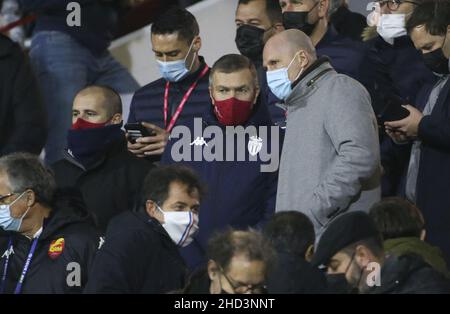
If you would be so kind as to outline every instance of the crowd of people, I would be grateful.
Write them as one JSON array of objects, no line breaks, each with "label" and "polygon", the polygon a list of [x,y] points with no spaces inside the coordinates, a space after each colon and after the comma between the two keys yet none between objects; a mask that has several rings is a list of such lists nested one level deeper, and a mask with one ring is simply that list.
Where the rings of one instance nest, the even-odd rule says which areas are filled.
[{"label": "crowd of people", "polygon": [[[368,17],[350,11],[346,0],[238,0],[235,17],[236,46],[241,54],[224,54],[210,67],[201,53],[202,41],[220,41],[216,38],[203,38],[195,16],[181,6],[170,7],[152,23],[150,41],[161,78],[142,87],[108,52],[115,21],[106,10],[112,1],[78,0],[84,13],[81,28],[66,26],[66,0],[18,1],[21,11],[37,14],[30,52],[9,37],[0,35],[0,293],[48,293],[305,294],[350,294],[450,293],[450,60],[450,0],[376,0]],[[123,94],[133,94],[128,120],[124,122]]]}]

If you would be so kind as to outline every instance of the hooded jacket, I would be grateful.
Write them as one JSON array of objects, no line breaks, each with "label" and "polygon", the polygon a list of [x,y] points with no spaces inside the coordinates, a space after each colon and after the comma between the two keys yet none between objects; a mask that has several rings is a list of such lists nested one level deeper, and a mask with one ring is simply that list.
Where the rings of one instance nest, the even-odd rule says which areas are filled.
[{"label": "hooded jacket", "polygon": [[105,234],[108,223],[115,216],[125,211],[134,209],[135,202],[140,192],[143,181],[148,172],[153,166],[150,162],[136,157],[127,150],[126,139],[122,133],[122,136],[111,143],[103,150],[99,152],[91,166],[85,167],[71,155],[66,153],[64,159],[59,161],[52,166],[57,184],[61,188],[72,187],[80,190],[85,200],[87,209],[94,217],[101,234]]},{"label": "hooded jacket", "polygon": [[[58,294],[81,293],[87,281],[89,270],[99,243],[99,238],[90,218],[85,209],[84,204],[78,191],[60,191],[55,200],[50,216],[46,219],[28,270],[24,280],[21,293],[26,294]],[[14,293],[15,288],[23,269],[33,241],[17,232],[9,232],[0,236],[0,250],[1,254],[0,269],[4,272],[9,241],[12,240],[13,248],[9,259],[5,284],[4,293]]]}]

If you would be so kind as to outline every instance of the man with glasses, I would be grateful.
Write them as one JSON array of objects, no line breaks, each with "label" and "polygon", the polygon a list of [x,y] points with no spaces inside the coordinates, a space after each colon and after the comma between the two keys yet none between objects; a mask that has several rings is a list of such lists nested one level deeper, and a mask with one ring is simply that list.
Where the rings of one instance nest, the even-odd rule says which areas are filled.
[{"label": "man with glasses", "polygon": [[[0,293],[12,294],[81,293],[87,281],[90,266],[98,246],[99,239],[95,230],[84,207],[79,193],[66,191],[55,192],[55,181],[51,173],[36,156],[21,153],[8,155],[0,158],[0,226],[2,231],[0,235]],[[77,265],[78,273],[72,273],[67,270],[73,270],[73,265]]]},{"label": "man with glasses", "polygon": [[268,270],[273,261],[274,252],[271,246],[263,239],[262,235],[254,231],[234,231],[230,229],[212,237],[208,244],[208,257],[209,261],[206,269],[202,269],[193,274],[189,283],[182,293],[189,294],[259,294],[266,293],[266,288],[265,284]]},{"label": "man with glasses", "polygon": [[[283,23],[286,30],[291,29],[296,29],[300,30],[309,36],[317,52],[317,56],[328,56],[334,69],[341,74],[345,74],[360,82],[369,92],[374,99],[373,93],[375,86],[375,81],[373,64],[370,62],[368,49],[361,43],[340,35],[329,21],[330,15],[340,0],[279,0],[283,16]],[[285,111],[278,106],[274,105],[269,105],[269,109],[272,116],[272,120],[277,124],[284,126],[286,118]]]},{"label": "man with glasses", "polygon": [[[371,28],[366,33],[366,41],[370,49],[370,56],[372,63],[376,65],[376,79],[378,83],[376,89],[377,103],[379,103],[378,117],[383,121],[383,112],[386,112],[387,106],[393,97],[397,97],[419,108],[424,106],[429,92],[435,81],[435,78],[430,70],[426,67],[420,54],[415,48],[411,40],[407,35],[405,24],[418,4],[425,0],[402,1],[398,0],[374,2],[375,7],[368,20],[373,23]],[[382,163],[384,171],[382,182],[382,190],[383,196],[393,196],[398,194],[402,186],[410,149],[409,145],[399,146],[394,145],[384,134],[380,134]]]}]

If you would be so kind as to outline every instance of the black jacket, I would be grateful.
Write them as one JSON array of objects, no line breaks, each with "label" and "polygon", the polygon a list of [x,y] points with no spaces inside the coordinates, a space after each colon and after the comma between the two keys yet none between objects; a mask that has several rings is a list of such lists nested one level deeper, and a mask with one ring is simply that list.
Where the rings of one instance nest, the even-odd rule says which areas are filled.
[{"label": "black jacket", "polygon": [[[83,288],[87,281],[87,276],[99,243],[99,237],[85,209],[79,192],[74,194],[62,194],[56,198],[50,217],[45,220],[43,230],[38,240],[37,246],[23,284],[21,293],[32,294],[54,294],[81,293]],[[12,232],[8,234],[3,233],[0,237],[0,250],[1,254],[0,267],[2,274],[4,269],[6,257],[5,253],[8,248],[9,239],[12,239],[14,253],[10,256],[4,293],[13,293],[23,268],[33,241],[18,233]],[[66,279],[76,279],[73,267],[69,264],[74,262],[79,263],[81,286],[68,287]],[[52,250],[57,239],[61,243],[63,238],[62,252]]]},{"label": "black jacket", "polygon": [[450,179],[450,77],[442,90],[431,114],[423,118],[419,124],[418,137],[421,142],[421,151],[419,169],[416,192],[417,198],[417,204],[423,213],[426,224],[427,236],[428,242],[441,248],[446,256],[448,264],[450,260]]},{"label": "black jacket", "polygon": [[325,293],[327,288],[326,278],[323,273],[316,268],[313,268],[305,259],[295,255],[295,254],[283,252],[278,252],[276,261],[269,273],[267,281],[267,289],[269,294],[310,294]]},{"label": "black jacket", "polygon": [[435,270],[420,257],[416,255],[404,255],[400,257],[391,256],[387,258],[381,270],[381,285],[374,287],[368,292],[372,294],[437,294],[450,293],[450,280],[446,278],[441,274]]},{"label": "black jacket", "polygon": [[126,210],[132,210],[135,204],[135,200],[139,194],[144,178],[152,166],[150,162],[136,157],[127,150],[126,141],[124,137],[112,143],[91,166],[86,169],[70,155],[66,152],[65,159],[58,161],[53,165],[56,181],[59,187],[75,187],[80,189],[84,198],[88,210],[94,217],[101,233],[104,234],[110,219]]},{"label": "black jacket", "polygon": [[141,293],[154,294],[166,293],[183,288],[186,274],[185,266],[177,247],[159,222],[151,218],[144,212],[126,212],[113,219],[108,227],[105,242],[96,256],[85,293],[104,293],[137,294]]},{"label": "black jacket", "polygon": [[47,134],[47,121],[46,113],[37,88],[36,81],[29,64],[24,54],[19,46],[6,37],[0,34],[0,156],[16,152],[28,152],[36,154],[40,153],[45,143]]}]

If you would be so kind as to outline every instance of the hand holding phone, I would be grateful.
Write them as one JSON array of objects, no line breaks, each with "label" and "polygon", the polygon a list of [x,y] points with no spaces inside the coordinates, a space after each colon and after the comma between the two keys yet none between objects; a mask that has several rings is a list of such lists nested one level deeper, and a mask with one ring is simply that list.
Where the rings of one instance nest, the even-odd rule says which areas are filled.
[{"label": "hand holding phone", "polygon": [[148,129],[143,126],[142,123],[129,123],[125,125],[125,130],[127,131],[128,137],[128,141],[133,144],[135,144],[137,139],[143,137],[148,137],[156,135],[154,132],[149,132]]},{"label": "hand holding phone", "polygon": [[385,105],[383,109],[377,117],[378,122],[380,126],[384,126],[385,122],[396,121],[402,120],[409,116],[409,111],[405,108],[403,106],[409,103],[397,95],[392,95],[386,96],[384,101]]}]

